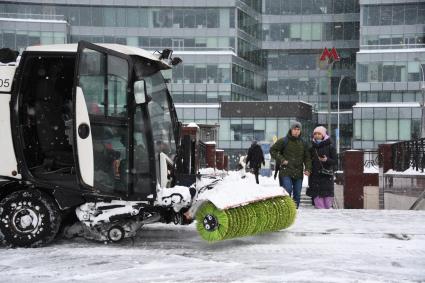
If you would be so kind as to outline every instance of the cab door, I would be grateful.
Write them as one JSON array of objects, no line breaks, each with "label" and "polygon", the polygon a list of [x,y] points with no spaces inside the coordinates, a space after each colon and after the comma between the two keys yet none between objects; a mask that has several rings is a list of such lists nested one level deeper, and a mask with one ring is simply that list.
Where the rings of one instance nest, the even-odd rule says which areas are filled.
[{"label": "cab door", "polygon": [[129,158],[129,122],[127,108],[130,77],[132,67],[129,56],[97,45],[82,41],[78,45],[76,71],[73,97],[74,115],[74,153],[78,166],[77,172],[80,185],[89,189],[95,189],[104,194],[127,196],[129,183],[127,175],[122,173],[122,168],[128,168]]}]

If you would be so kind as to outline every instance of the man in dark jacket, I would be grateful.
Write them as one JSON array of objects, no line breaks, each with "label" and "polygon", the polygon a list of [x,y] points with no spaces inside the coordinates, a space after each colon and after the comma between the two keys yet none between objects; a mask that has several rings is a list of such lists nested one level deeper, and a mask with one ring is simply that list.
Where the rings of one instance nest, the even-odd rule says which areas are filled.
[{"label": "man in dark jacket", "polygon": [[257,141],[254,140],[251,146],[248,151],[247,159],[246,160],[246,164],[250,166],[253,170],[254,176],[255,174],[256,183],[259,184],[259,179],[258,174],[259,176],[259,170],[261,166],[261,164],[265,165],[265,161],[263,152],[260,145],[258,145]]},{"label": "man in dark jacket", "polygon": [[276,160],[276,164],[280,164],[279,176],[280,182],[288,193],[293,196],[298,209],[299,206],[302,186],[303,178],[303,173],[309,177],[311,170],[311,157],[308,145],[301,139],[301,123],[296,121],[291,124],[291,127],[286,137],[281,138],[270,148],[271,157]]}]

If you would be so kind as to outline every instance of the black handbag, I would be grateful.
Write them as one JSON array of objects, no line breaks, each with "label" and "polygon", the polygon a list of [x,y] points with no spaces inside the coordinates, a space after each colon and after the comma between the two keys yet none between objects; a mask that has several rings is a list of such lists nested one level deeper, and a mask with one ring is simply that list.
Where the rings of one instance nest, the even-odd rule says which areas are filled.
[{"label": "black handbag", "polygon": [[316,155],[318,158],[319,162],[321,166],[321,169],[318,170],[319,174],[327,176],[332,176],[332,177],[334,176],[334,172],[333,170],[324,168],[322,163],[319,158],[319,156],[317,152],[317,150],[315,150]]}]

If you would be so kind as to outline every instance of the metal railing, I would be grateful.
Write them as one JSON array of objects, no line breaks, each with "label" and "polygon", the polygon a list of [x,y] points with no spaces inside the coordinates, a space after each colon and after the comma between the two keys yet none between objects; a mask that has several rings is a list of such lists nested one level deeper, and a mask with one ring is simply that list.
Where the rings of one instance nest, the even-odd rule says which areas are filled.
[{"label": "metal railing", "polygon": [[382,49],[404,49],[421,48],[425,48],[425,44],[421,43],[410,43],[406,44],[392,44],[372,45],[360,45],[360,49],[363,50]]},{"label": "metal railing", "polygon": [[413,170],[423,173],[425,168],[425,138],[415,140],[407,141],[396,143],[392,145],[392,166],[393,170],[401,172],[405,171],[410,168],[413,168]]},{"label": "metal railing", "polygon": [[231,52],[235,53],[236,52],[234,48],[229,46],[223,47],[204,47],[184,46],[168,46],[168,47],[163,45],[161,46],[149,46],[143,45],[140,47],[153,52],[156,50],[161,50],[165,48],[172,48],[174,52],[183,51],[192,51],[197,52],[201,51],[203,52],[205,51],[220,52],[224,51]]},{"label": "metal railing", "polygon": [[0,18],[22,19],[26,19],[45,20],[50,20],[65,21],[65,16],[63,15],[43,14],[20,13],[0,13]]},{"label": "metal railing", "polygon": [[378,170],[379,168],[379,155],[377,150],[365,150],[364,153],[364,168],[372,169],[373,168]]}]

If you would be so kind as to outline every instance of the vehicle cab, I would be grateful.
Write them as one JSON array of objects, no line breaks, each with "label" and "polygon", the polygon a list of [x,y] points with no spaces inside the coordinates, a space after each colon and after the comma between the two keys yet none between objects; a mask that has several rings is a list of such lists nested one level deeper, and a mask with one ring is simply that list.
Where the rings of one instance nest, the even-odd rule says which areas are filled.
[{"label": "vehicle cab", "polygon": [[13,81],[10,107],[13,148],[16,158],[16,176],[6,176],[10,179],[20,178],[38,187],[50,189],[61,206],[70,207],[82,201],[81,195],[91,195],[117,197],[129,200],[142,200],[151,201],[155,199],[157,186],[165,187],[169,181],[169,168],[176,154],[177,119],[172,101],[161,72],[170,68],[166,58],[160,58],[142,49],[114,44],[93,44],[83,41],[78,44],[72,44],[28,47],[23,53]]}]

